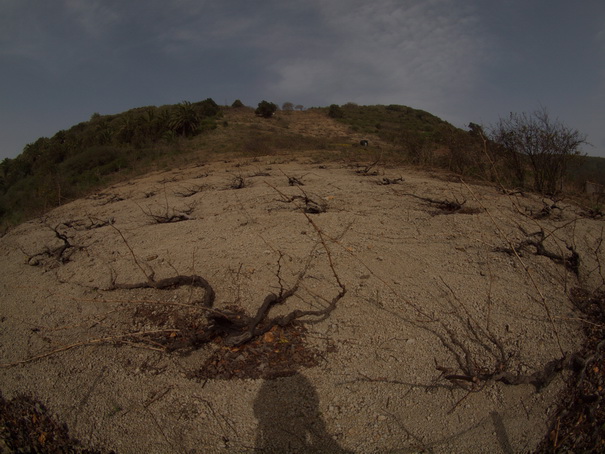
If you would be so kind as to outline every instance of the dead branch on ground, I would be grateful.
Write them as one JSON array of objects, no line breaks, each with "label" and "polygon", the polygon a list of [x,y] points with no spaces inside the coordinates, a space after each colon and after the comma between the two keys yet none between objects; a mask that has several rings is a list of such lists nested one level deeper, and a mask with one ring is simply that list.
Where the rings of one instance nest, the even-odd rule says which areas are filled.
[{"label": "dead branch on ground", "polygon": [[77,231],[91,230],[108,226],[115,223],[115,218],[111,217],[104,220],[98,219],[94,219],[90,216],[87,216],[88,222],[83,219],[77,219],[68,221],[64,221],[62,224],[67,227],[72,228]]},{"label": "dead branch on ground", "polygon": [[199,304],[203,307],[210,308],[215,300],[215,292],[207,280],[200,276],[196,275],[178,275],[172,277],[159,280],[154,280],[152,276],[149,276],[148,280],[143,282],[130,284],[113,282],[107,290],[127,289],[126,290],[150,288],[160,290],[174,289],[181,286],[199,287],[205,290],[204,297],[200,300],[194,301],[190,303],[192,305]]},{"label": "dead branch on ground", "polygon": [[162,212],[155,212],[149,207],[146,209],[140,206],[139,207],[144,214],[153,220],[156,224],[171,223],[185,221],[193,219],[189,215],[193,212],[194,208],[193,204],[182,210],[175,210],[172,208],[167,208]]},{"label": "dead branch on ground", "polygon": [[596,208],[592,208],[586,209],[587,210],[581,212],[580,215],[588,218],[597,220],[598,219],[602,219],[604,214],[600,207],[594,207]]},{"label": "dead branch on ground", "polygon": [[530,209],[530,214],[534,219],[539,220],[549,218],[553,216],[560,216],[563,210],[560,206],[557,205],[557,201],[550,200],[548,201],[544,199],[542,201],[543,207],[537,213]]},{"label": "dead branch on ground", "polygon": [[401,195],[413,197],[428,203],[434,205],[442,211],[452,213],[461,210],[466,202],[466,200],[461,201],[455,200],[456,201],[446,200],[438,200],[420,196],[410,193],[397,193]]},{"label": "dead branch on ground", "polygon": [[282,170],[280,168],[281,173],[288,178],[288,185],[291,186],[304,186],[304,184],[301,179],[305,176],[299,178],[288,175]]},{"label": "dead branch on ground", "polygon": [[54,232],[56,238],[61,241],[61,245],[53,247],[49,246],[45,246],[44,250],[41,251],[34,254],[29,254],[22,250],[22,251],[28,258],[27,263],[32,266],[40,265],[44,258],[48,258],[56,260],[57,263],[62,264],[68,263],[74,251],[82,249],[84,247],[72,244],[71,239],[67,236],[67,232],[62,232],[59,230],[62,225],[70,227],[62,223],[60,223],[53,227],[47,224],[47,227]]},{"label": "dead branch on ground", "polygon": [[98,192],[86,198],[90,200],[96,200],[100,202],[96,206],[101,206],[125,200],[124,198],[115,194],[106,193],[102,192]]},{"label": "dead branch on ground", "polygon": [[538,231],[530,234],[523,227],[519,226],[519,229],[525,234],[527,238],[511,248],[496,248],[494,252],[503,252],[513,255],[515,252],[521,255],[522,251],[530,250],[533,248],[532,252],[536,255],[547,257],[557,264],[561,264],[578,276],[580,259],[579,254],[573,246],[567,245],[566,246],[570,253],[567,257],[553,252],[547,249],[544,243],[547,236],[542,228]]},{"label": "dead branch on ground", "polygon": [[488,328],[484,328],[477,322],[447,283],[442,278],[442,283],[446,286],[452,297],[448,301],[452,309],[452,313],[463,336],[457,334],[451,322],[441,321],[440,325],[445,334],[437,330],[433,331],[453,357],[457,366],[455,368],[436,365],[437,370],[441,371],[441,377],[460,387],[472,392],[480,391],[489,382],[499,382],[509,385],[518,385],[531,384],[539,391],[548,386],[551,382],[562,370],[576,367],[584,361],[578,354],[568,354],[550,361],[532,373],[526,373],[511,371],[511,360],[514,354],[506,348],[503,342]]},{"label": "dead branch on ground", "polygon": [[[187,340],[188,347],[198,347],[217,338],[221,338],[224,345],[234,347],[242,345],[266,333],[276,326],[285,327],[301,319],[318,321],[324,319],[335,309],[338,302],[347,292],[336,271],[331,254],[320,229],[308,216],[304,214],[318,235],[320,242],[327,254],[329,265],[339,289],[338,293],[322,309],[310,310],[295,309],[284,315],[269,317],[272,309],[285,303],[296,294],[306,273],[306,266],[298,275],[295,283],[289,287],[285,286],[281,273],[281,262],[283,258],[283,253],[278,256],[276,276],[280,286],[278,294],[269,293],[261,304],[254,317],[249,316],[239,307],[228,309],[211,308],[214,295],[209,284],[197,275],[195,280],[206,289],[207,324],[203,327],[199,327]],[[175,277],[178,282],[166,281],[166,285],[185,284],[190,284],[188,278]],[[150,283],[141,283],[140,285],[148,286]],[[157,281],[154,285],[158,285]]]},{"label": "dead branch on ground", "polygon": [[378,186],[379,185],[391,185],[398,184],[404,181],[403,177],[395,178],[393,178],[383,177],[382,180],[377,181]]},{"label": "dead branch on ground", "polygon": [[[175,351],[187,353],[197,349],[211,342],[217,342],[227,347],[233,348],[242,346],[260,337],[277,327],[284,328],[300,323],[308,323],[320,321],[327,318],[347,292],[336,270],[332,256],[323,234],[317,225],[307,214],[303,213],[309,223],[317,233],[318,241],[314,248],[320,245],[324,248],[332,275],[338,287],[338,291],[330,300],[310,293],[315,298],[324,302],[318,309],[294,309],[282,315],[271,316],[273,309],[284,305],[295,296],[301,287],[313,255],[309,255],[306,265],[298,274],[294,283],[286,286],[282,273],[283,254],[279,253],[276,275],[279,286],[278,293],[269,292],[253,316],[249,316],[241,307],[234,305],[223,308],[213,307],[216,297],[214,289],[206,279],[196,274],[190,275],[178,275],[163,279],[155,280],[153,271],[147,273],[123,234],[114,224],[110,225],[121,237],[133,258],[136,265],[145,277],[145,281],[134,283],[117,283],[114,276],[107,291],[146,289],[169,291],[185,286],[204,290],[203,297],[193,301],[186,305],[173,305],[177,310],[190,311],[175,318],[174,326],[163,326],[159,329],[138,330],[128,333],[96,338],[65,345],[20,361],[0,365],[0,367],[9,367],[41,359],[82,346],[109,343],[120,345],[142,343],[152,348],[170,352]],[[156,304],[165,305],[164,301],[148,301],[141,304]]]},{"label": "dead branch on ground", "polygon": [[203,190],[203,186],[201,185],[195,185],[197,186],[187,187],[181,190],[175,191],[174,190],[174,195],[179,197],[186,198],[192,197],[192,196],[197,194]]},{"label": "dead branch on ground", "polygon": [[380,162],[381,156],[380,156],[373,162],[362,169],[359,169],[354,172],[356,173],[363,176],[374,176],[378,175],[378,171],[374,170],[373,172],[372,169]]},{"label": "dead branch on ground", "polygon": [[523,268],[540,298],[540,303],[544,310],[549,320],[553,333],[558,345],[560,352],[564,356],[565,352],[561,344],[560,337],[549,307],[548,302],[544,294],[538,285],[531,269],[524,261],[512,242],[504,232],[499,224],[489,210],[488,211],[481,201],[474,192],[462,178],[461,183],[465,186],[474,199],[489,216],[500,237],[508,244],[514,256],[519,262]]},{"label": "dead branch on ground", "polygon": [[195,202],[189,203],[186,208],[176,209],[170,206],[165,185],[163,189],[164,195],[164,206],[159,210],[154,210],[149,205],[146,209],[137,204],[137,205],[146,216],[153,220],[153,222],[158,224],[171,223],[192,220],[189,216],[194,210],[195,206]]},{"label": "dead branch on ground", "polygon": [[234,176],[232,181],[229,187],[231,189],[241,189],[246,187],[246,183],[244,179],[241,175],[238,175]]},{"label": "dead branch on ground", "polygon": [[269,183],[265,181],[266,184],[278,193],[281,197],[280,202],[291,203],[295,203],[296,208],[304,213],[311,214],[317,214],[326,212],[327,208],[327,203],[321,199],[318,201],[312,199],[299,185],[298,188],[303,195],[297,195],[289,196],[284,193]]},{"label": "dead branch on ground", "polygon": [[265,171],[258,169],[260,170],[258,170],[249,176],[250,177],[267,177],[272,175],[269,172]]}]

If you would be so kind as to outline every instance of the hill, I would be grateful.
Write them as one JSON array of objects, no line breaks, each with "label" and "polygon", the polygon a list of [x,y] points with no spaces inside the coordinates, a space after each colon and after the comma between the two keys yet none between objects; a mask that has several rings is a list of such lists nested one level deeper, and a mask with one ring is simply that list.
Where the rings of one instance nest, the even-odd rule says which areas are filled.
[{"label": "hill", "polygon": [[[225,110],[214,129],[181,142],[182,152],[155,161],[156,170],[119,181],[12,229],[0,239],[0,382],[1,436],[12,449],[65,450],[67,426],[72,446],[100,452],[262,452],[283,450],[345,452],[530,452],[544,439],[545,446],[584,451],[601,443],[601,406],[603,358],[595,355],[603,338],[603,273],[602,222],[585,216],[582,209],[563,200],[551,205],[535,194],[504,193],[493,185],[473,184],[446,170],[421,170],[376,157],[398,156],[400,148],[372,131],[354,130],[319,109],[280,114],[266,122],[247,110]],[[575,424],[591,416],[595,425]],[[358,146],[362,138],[370,141],[369,147]]]},{"label": "hill", "polygon": [[163,167],[176,165],[194,159],[210,159],[222,153],[240,153],[244,156],[272,153],[313,153],[336,159],[339,153],[346,155],[359,140],[369,134],[373,137],[372,144],[392,154],[397,150],[400,159],[422,146],[430,150],[438,148],[455,128],[425,112],[402,106],[342,106],[346,115],[337,122],[328,116],[328,110],[320,108],[303,111],[279,111],[276,116],[267,120],[255,117],[253,110],[245,107],[233,108],[218,106],[210,99],[196,103],[184,102],[178,105],[141,107],[113,115],[94,114],[89,120],[57,133],[51,138],[41,138],[27,146],[17,158],[4,160],[0,166],[0,221],[5,225],[14,225],[114,181]]},{"label": "hill", "polygon": [[[359,106],[352,103],[302,111],[285,110],[268,119],[256,117],[252,108],[218,106],[212,99],[194,103],[184,102],[176,105],[139,107],[116,115],[93,114],[90,120],[80,123],[49,138],[41,138],[25,147],[23,153],[14,159],[6,159],[0,163],[0,230],[9,227],[114,182],[157,169],[182,165],[192,161],[220,159],[233,155],[250,156],[273,154],[303,155],[328,160],[348,160],[370,154],[384,162],[403,163],[450,170],[461,175],[521,188],[531,178],[519,176],[519,157],[502,150],[490,142],[486,145],[476,131],[461,130],[427,112],[402,105],[374,106]],[[605,160],[597,158],[579,158],[570,171],[568,189],[579,192],[587,179],[597,182],[605,183]],[[360,150],[359,143],[369,138],[369,148]],[[531,173],[527,163],[525,173]]]}]

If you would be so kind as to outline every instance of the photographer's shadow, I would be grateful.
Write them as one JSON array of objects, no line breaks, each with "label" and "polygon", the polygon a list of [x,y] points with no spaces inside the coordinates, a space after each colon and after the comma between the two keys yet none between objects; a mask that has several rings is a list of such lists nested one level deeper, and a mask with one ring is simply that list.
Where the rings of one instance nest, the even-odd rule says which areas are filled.
[{"label": "photographer's shadow", "polygon": [[275,380],[265,380],[254,402],[254,413],[259,422],[256,444],[256,451],[261,453],[280,452],[306,452],[351,453],[339,446],[328,432],[320,412],[318,396],[313,386],[303,375],[296,373],[295,375]]}]

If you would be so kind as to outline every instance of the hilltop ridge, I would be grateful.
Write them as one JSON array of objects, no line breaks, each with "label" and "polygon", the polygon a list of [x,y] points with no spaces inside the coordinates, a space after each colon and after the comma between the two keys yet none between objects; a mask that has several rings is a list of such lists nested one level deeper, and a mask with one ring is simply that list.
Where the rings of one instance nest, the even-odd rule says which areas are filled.
[{"label": "hilltop ridge", "polygon": [[[0,163],[0,230],[41,214],[54,207],[88,194],[115,181],[119,181],[157,169],[165,169],[195,161],[208,161],[236,156],[243,158],[277,154],[287,154],[329,161],[381,160],[387,162],[444,169],[469,177],[513,187],[523,186],[523,179],[518,177],[519,157],[497,147],[487,146],[477,124],[467,131],[457,128],[428,112],[401,105],[381,105],[361,106],[351,103],[341,106],[317,107],[304,110],[279,110],[270,118],[258,117],[252,108],[218,106],[211,98],[196,103],[184,102],[176,105],[138,107],[119,114],[105,115],[93,114],[90,119],[47,138],[43,137],[26,146],[21,154],[14,159],[6,159]],[[569,187],[579,191],[586,180],[605,184],[605,158],[577,158],[568,179]],[[361,139],[369,140],[369,148],[359,147]]]},{"label": "hilltop ridge", "polygon": [[[210,99],[195,103],[184,102],[176,105],[138,107],[119,114],[105,115],[93,114],[90,119],[58,132],[50,138],[42,137],[25,147],[23,152],[14,159],[5,159],[0,166],[0,222],[15,224],[119,179],[162,167],[177,165],[190,159],[213,159],[220,153],[236,154],[241,153],[242,157],[275,153],[312,153],[324,151],[340,152],[343,144],[355,145],[361,137],[373,135],[372,143],[391,150],[396,142],[392,133],[403,125],[387,121],[382,131],[376,128],[380,120],[376,112],[389,112],[383,107],[363,108],[355,105],[355,115],[335,121],[328,116],[326,108],[313,108],[302,111],[278,111],[274,117],[267,119],[256,117],[253,109],[246,107],[220,107]],[[425,124],[422,115],[434,122],[433,117],[427,114],[415,115],[416,110],[402,107],[408,117],[414,119],[414,127]]]}]

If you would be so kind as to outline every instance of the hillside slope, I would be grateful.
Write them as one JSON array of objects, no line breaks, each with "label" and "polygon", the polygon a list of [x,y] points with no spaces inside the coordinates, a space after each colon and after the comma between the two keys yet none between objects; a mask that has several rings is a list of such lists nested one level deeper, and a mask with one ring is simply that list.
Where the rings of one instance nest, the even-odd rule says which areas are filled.
[{"label": "hillside slope", "polygon": [[[473,186],[444,172],[426,173],[399,166],[367,165],[389,146],[372,137],[370,151],[352,145],[361,137],[337,122],[323,122],[319,131],[312,111],[263,121],[248,115],[225,117],[228,124],[192,141],[193,152],[176,168],[154,171],[57,208],[43,217],[20,225],[0,239],[0,298],[0,381],[7,400],[26,393],[42,402],[87,448],[123,453],[296,451],[365,452],[525,452],[533,450],[553,424],[567,373],[555,373],[547,383],[539,374],[583,343],[581,315],[568,299],[570,289],[581,286],[591,291],[603,284],[601,222],[584,218],[576,207],[562,203],[547,213],[540,197],[508,195],[488,186]],[[273,310],[279,316],[310,310],[299,327],[276,327],[243,346],[227,345],[228,334],[209,343],[201,342],[208,314],[245,312],[252,318],[272,294],[284,299]],[[276,129],[288,144],[286,150],[266,135]],[[210,291],[196,275],[206,280],[216,296],[211,308],[206,304]],[[507,384],[503,377],[515,377],[524,384]],[[291,144],[298,144],[305,153],[291,153]],[[149,283],[174,282],[160,288]]]},{"label": "hillside slope", "polygon": [[318,150],[338,151],[359,143],[359,139],[372,135],[372,143],[390,149],[397,148],[401,159],[411,148],[412,154],[424,147],[428,153],[453,135],[467,135],[426,112],[403,106],[343,106],[344,115],[337,121],[329,117],[327,108],[312,108],[305,111],[278,111],[274,117],[266,119],[255,116],[254,110],[246,107],[232,108],[219,106],[210,99],[194,103],[184,102],[176,105],[139,107],[119,114],[107,115],[93,114],[90,119],[58,132],[50,138],[43,137],[25,146],[23,152],[14,159],[4,159],[0,165],[0,225],[10,226],[38,215],[53,207],[87,194],[114,181],[139,175],[155,168],[179,165],[195,154],[242,153],[246,156],[288,151],[296,153]]}]

